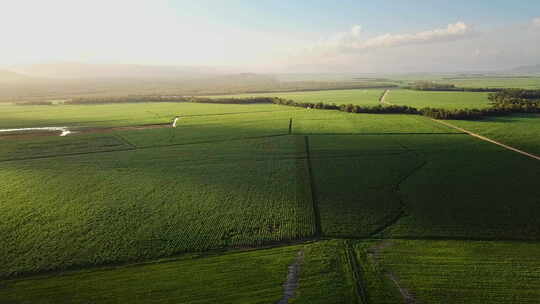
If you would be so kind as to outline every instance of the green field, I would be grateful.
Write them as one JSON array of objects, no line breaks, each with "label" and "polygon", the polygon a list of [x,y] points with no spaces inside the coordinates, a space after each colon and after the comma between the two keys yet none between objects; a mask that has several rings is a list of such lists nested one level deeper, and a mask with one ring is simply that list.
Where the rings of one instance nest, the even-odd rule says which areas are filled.
[{"label": "green field", "polygon": [[533,154],[540,155],[540,115],[530,114],[515,115],[500,117],[491,117],[476,121],[459,121],[451,122],[455,125],[470,131],[504,143]]},{"label": "green field", "polygon": [[475,108],[484,108],[489,106],[488,99],[488,93],[478,92],[437,92],[410,90],[391,90],[385,99],[386,102],[398,105],[402,105],[411,106],[419,109],[426,107],[452,109]]},{"label": "green field", "polygon": [[[398,284],[424,303],[534,303],[540,289],[537,252],[540,239],[540,164],[535,160],[473,137],[419,115],[389,114],[360,114],[272,105],[237,105],[174,103],[138,103],[77,106],[2,106],[0,128],[66,126],[77,132],[66,136],[0,136],[0,272],[0,303],[161,303],[276,303],[282,298],[289,267],[299,262],[298,285],[289,303],[404,303]],[[450,123],[536,154],[540,151],[538,137],[540,122],[538,115],[515,115],[474,121],[454,121]],[[417,102],[434,107],[462,107],[461,102],[481,104],[482,94],[428,92],[393,90],[387,98],[421,96]],[[361,92],[342,91],[305,92],[354,104]],[[181,117],[176,128],[116,128],[170,122],[177,114]],[[455,100],[454,96],[468,96],[466,101]]]},{"label": "green field", "polygon": [[63,269],[71,267],[153,258],[189,251],[198,251],[215,248],[260,245],[265,243],[305,238],[314,235],[312,204],[305,192],[309,192],[309,185],[305,185],[306,163],[301,157],[305,152],[304,142],[294,137],[278,137],[266,139],[172,147],[164,149],[149,149],[62,157],[2,163],[0,201],[3,201],[0,225],[0,241],[5,245],[0,252],[0,274],[3,276],[26,272]]},{"label": "green field", "polygon": [[292,130],[293,134],[310,135],[324,134],[326,135],[365,134],[384,134],[388,135],[397,133],[401,134],[408,133],[418,134],[419,133],[429,134],[434,133],[455,133],[460,132],[438,124],[425,117],[417,115],[390,114],[386,115],[374,114],[357,114],[334,111],[328,111],[307,110],[292,113],[293,123]]},{"label": "green field", "polygon": [[540,165],[537,161],[466,135],[402,136],[397,140],[403,145],[418,152],[425,161],[425,165],[401,183],[400,188],[407,215],[386,231],[392,237],[490,239],[529,239],[536,240],[540,238],[539,205],[540,189],[535,186],[540,172]]},{"label": "green field", "polygon": [[382,89],[353,89],[349,90],[337,90],[315,91],[297,92],[275,93],[264,93],[242,94],[211,96],[206,96],[211,98],[224,97],[235,98],[258,97],[264,96],[277,97],[293,100],[300,103],[304,102],[315,103],[323,102],[323,103],[340,105],[343,104],[368,105],[378,105],[379,99],[384,92]]},{"label": "green field", "polygon": [[230,114],[255,112],[290,111],[291,109],[269,104],[251,105],[226,105],[220,104],[210,105],[191,103],[166,103],[150,102],[148,103],[88,105],[25,106],[9,105],[2,106],[0,128],[16,128],[56,126],[65,126],[81,128],[96,127],[112,127],[164,123],[171,123],[175,116],[189,117],[194,116],[207,116],[216,115],[220,116]]},{"label": "green field", "polygon": [[379,267],[385,270],[386,274],[392,273],[400,282],[401,287],[409,291],[418,303],[446,303],[450,304],[501,303],[537,303],[540,296],[540,248],[537,243],[511,242],[434,241],[422,241],[393,241],[382,250],[378,259],[380,263]]},{"label": "green field", "polygon": [[460,78],[458,77],[450,79],[446,79],[438,82],[449,83],[453,84],[458,87],[489,88],[512,88],[535,89],[540,89],[540,77],[506,77],[503,76],[499,77],[482,77]]},{"label": "green field", "polygon": [[31,279],[16,279],[5,281],[0,289],[0,301],[8,303],[115,303],[128,301],[134,303],[277,303],[282,297],[282,285],[287,277],[287,267],[297,259],[300,259],[300,287],[296,290],[297,296],[293,303],[352,303],[356,297],[353,288],[352,269],[348,263],[343,241],[324,241],[315,243],[243,252],[236,252],[219,255],[214,254],[207,257],[194,255],[144,264],[112,267],[105,267],[84,271],[71,271],[61,275],[35,277]]},{"label": "green field", "polygon": [[401,179],[405,178],[411,171],[421,164],[421,158],[413,151],[399,145],[396,141],[388,140],[386,136],[375,135],[345,136],[319,136],[309,136],[311,160],[318,205],[320,210],[322,231],[325,236],[352,237],[368,237],[400,215],[403,211],[397,187]]}]

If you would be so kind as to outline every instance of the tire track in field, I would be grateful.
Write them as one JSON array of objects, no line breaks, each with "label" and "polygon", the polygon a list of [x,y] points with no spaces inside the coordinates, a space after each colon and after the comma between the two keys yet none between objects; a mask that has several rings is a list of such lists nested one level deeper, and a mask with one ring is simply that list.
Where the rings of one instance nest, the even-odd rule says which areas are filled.
[{"label": "tire track in field", "polygon": [[347,260],[351,268],[351,272],[353,281],[354,281],[353,288],[357,300],[356,303],[361,304],[369,304],[369,300],[365,286],[362,271],[359,265],[357,260],[355,251],[350,241],[347,241],[345,245],[345,252]]},{"label": "tire track in field", "polygon": [[481,140],[495,144],[504,148],[511,151],[516,152],[523,155],[536,160],[540,160],[540,156],[535,155],[513,147],[494,140],[472,132],[454,125],[444,121],[435,119],[430,119],[438,123],[465,133],[473,137],[475,137]]},{"label": "tire track in field", "polygon": [[385,240],[368,249],[368,256],[372,259],[374,263],[381,267],[385,274],[388,279],[393,282],[396,287],[400,293],[403,299],[405,304],[414,304],[418,303],[414,295],[406,288],[401,285],[398,277],[393,273],[386,269],[382,268],[380,260],[381,251],[393,245],[391,240]]},{"label": "tire track in field", "polygon": [[391,272],[390,271],[387,275],[388,278],[395,284],[404,300],[404,304],[416,304],[417,302],[415,298],[409,290],[400,285],[399,280],[395,274]]},{"label": "tire track in field", "polygon": [[299,285],[300,267],[303,262],[304,258],[304,254],[303,250],[299,251],[295,260],[292,264],[288,266],[288,271],[286,280],[283,285],[283,296],[281,300],[276,304],[287,304],[291,298],[295,298],[295,292]]}]

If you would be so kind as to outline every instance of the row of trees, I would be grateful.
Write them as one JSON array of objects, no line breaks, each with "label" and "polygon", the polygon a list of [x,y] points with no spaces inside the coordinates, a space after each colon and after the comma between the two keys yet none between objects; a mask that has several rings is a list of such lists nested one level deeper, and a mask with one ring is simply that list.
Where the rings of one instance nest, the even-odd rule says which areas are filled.
[{"label": "row of trees", "polygon": [[377,105],[373,106],[357,105],[347,104],[349,105],[341,105],[338,109],[345,112],[354,113],[363,113],[384,114],[417,114],[419,113],[417,109],[413,107],[396,105]]},{"label": "row of trees", "polygon": [[29,105],[54,105],[54,103],[50,101],[28,101],[24,102],[17,102],[14,104],[19,105],[24,105],[22,106]]},{"label": "row of trees", "polygon": [[529,104],[533,103],[538,104],[540,101],[540,90],[535,90],[513,89],[507,89],[489,95],[488,99],[489,99],[492,105],[499,106],[511,104]]},{"label": "row of trees", "polygon": [[[469,120],[480,119],[485,116],[496,116],[507,115],[513,113],[540,113],[540,90],[505,89],[489,95],[491,107],[483,109],[446,109],[425,107],[427,108],[417,109],[413,107],[397,105],[377,105],[371,106],[347,104],[340,105],[323,103],[296,102],[292,100],[275,97],[222,98],[191,97],[181,96],[131,96],[116,98],[80,98],[65,102],[67,104],[94,104],[117,103],[158,102],[183,102],[202,103],[225,104],[274,104],[315,109],[337,110],[345,112],[354,113],[395,114],[395,113],[408,114],[418,114],[437,119],[467,119]],[[52,102],[29,102],[27,103],[20,103],[26,105],[48,105]]]},{"label": "row of trees", "polygon": [[485,116],[499,116],[508,115],[514,113],[540,113],[540,90],[506,89],[491,93],[488,97],[491,105],[489,108],[481,109],[459,109],[453,110],[445,109],[425,108],[420,110],[420,114],[438,119],[480,119]]},{"label": "row of trees", "polygon": [[260,97],[238,98],[211,98],[201,97],[179,96],[127,96],[125,97],[114,97],[106,98],[102,97],[94,98],[78,98],[64,102],[64,104],[90,105],[95,104],[127,103],[159,102],[183,102],[204,103],[227,104],[245,104],[268,103],[274,103],[274,97]]},{"label": "row of trees", "polygon": [[377,113],[381,114],[386,113],[391,114],[395,113],[412,114],[418,114],[418,110],[412,107],[407,106],[391,105],[386,106],[382,105],[367,106],[363,105],[343,104],[339,106],[333,103],[331,104],[327,104],[322,102],[316,103],[301,103],[286,99],[280,98],[274,98],[273,101],[275,104],[300,107],[311,109],[340,110],[339,111],[354,113]]},{"label": "row of trees", "polygon": [[[271,99],[274,103],[282,105],[302,107],[307,108],[337,110],[352,113],[396,114],[418,114],[437,119],[451,119],[476,120],[486,116],[500,116],[515,113],[540,113],[540,99],[532,99],[540,96],[540,90],[524,90],[506,89],[498,92],[492,93],[488,96],[491,102],[490,108],[480,109],[446,109],[425,107],[427,108],[417,109],[413,107],[396,105],[382,105],[368,106],[348,104],[338,105],[321,103],[300,103],[290,100],[279,98]],[[523,98],[515,98],[520,95]]]},{"label": "row of trees", "polygon": [[470,92],[496,92],[504,90],[500,88],[467,88],[457,87],[453,84],[438,83],[431,81],[419,81],[405,88],[414,90],[429,91],[447,91]]}]

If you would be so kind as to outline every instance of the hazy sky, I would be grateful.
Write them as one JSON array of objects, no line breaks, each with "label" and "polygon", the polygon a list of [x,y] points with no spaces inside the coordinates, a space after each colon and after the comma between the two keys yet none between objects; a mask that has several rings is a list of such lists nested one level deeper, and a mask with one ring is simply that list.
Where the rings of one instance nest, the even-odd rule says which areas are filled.
[{"label": "hazy sky", "polygon": [[231,66],[256,71],[351,72],[400,72],[495,69],[540,63],[540,0],[455,0],[451,1],[423,0],[338,1],[318,0],[196,0],[192,1],[178,0],[92,0],[0,0],[0,65],[60,62],[119,63],[196,66]]}]

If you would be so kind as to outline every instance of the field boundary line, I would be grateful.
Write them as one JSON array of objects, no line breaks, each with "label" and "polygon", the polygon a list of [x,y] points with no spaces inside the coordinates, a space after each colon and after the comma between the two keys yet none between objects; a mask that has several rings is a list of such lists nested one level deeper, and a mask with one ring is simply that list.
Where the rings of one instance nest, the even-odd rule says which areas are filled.
[{"label": "field boundary line", "polygon": [[307,162],[310,185],[312,200],[313,208],[315,219],[315,236],[319,238],[322,234],[320,211],[318,206],[318,202],[313,173],[311,161],[308,136],[304,136],[306,152],[306,158]]},{"label": "field boundary line", "polygon": [[131,147],[130,148],[113,150],[92,151],[80,152],[61,154],[52,155],[38,156],[21,158],[3,159],[0,160],[0,163],[7,162],[25,161],[30,160],[46,159],[51,158],[64,157],[77,156],[93,154],[105,153],[120,152],[134,151],[138,149],[139,148]]},{"label": "field boundary line", "polygon": [[540,161],[540,156],[535,155],[524,151],[513,147],[494,140],[478,134],[459,127],[444,121],[439,120],[435,119],[430,119],[438,123],[442,124],[446,126],[463,132],[473,137],[475,137],[484,141],[492,143],[502,147],[506,149],[526,156],[530,158],[535,159]]}]

